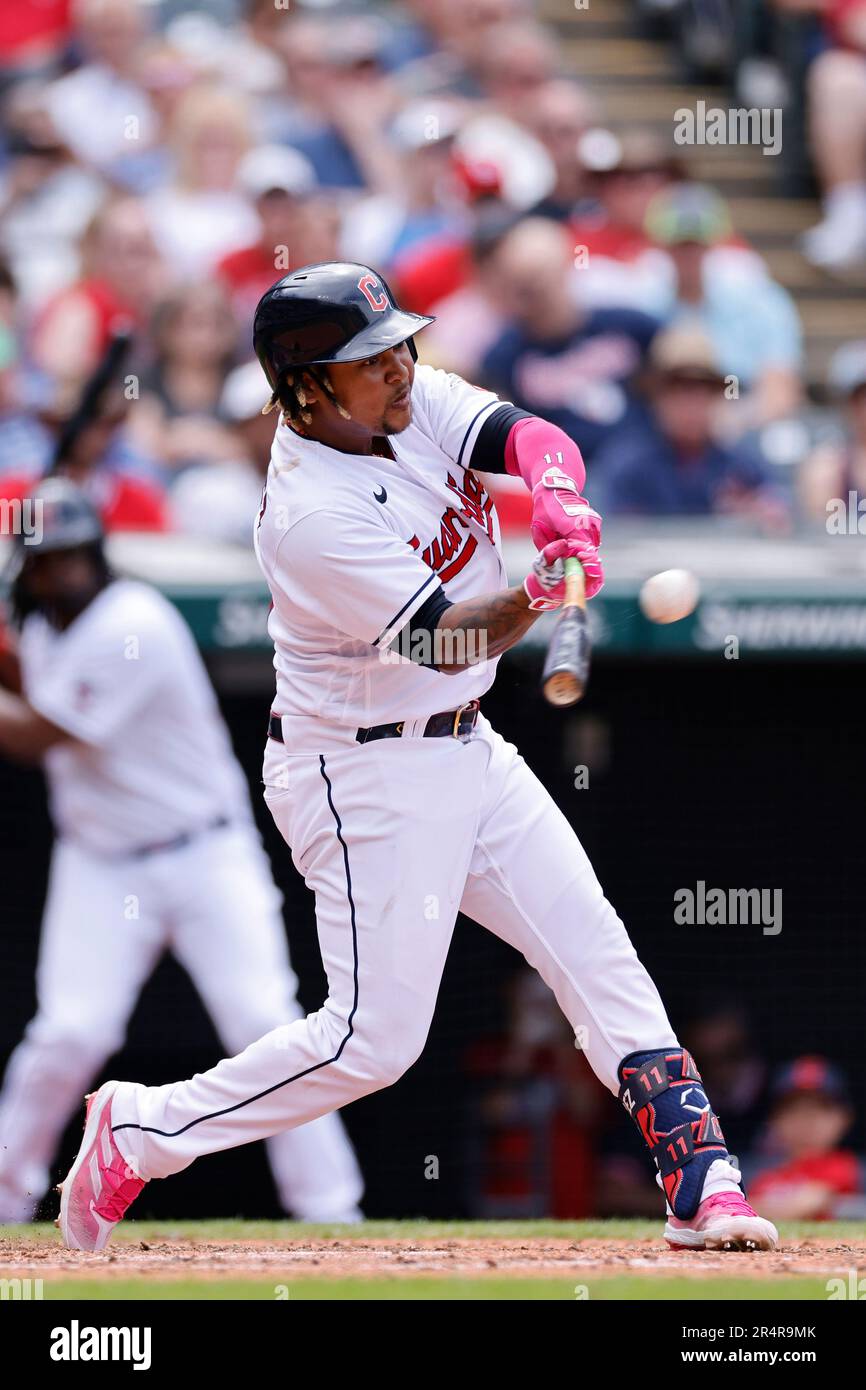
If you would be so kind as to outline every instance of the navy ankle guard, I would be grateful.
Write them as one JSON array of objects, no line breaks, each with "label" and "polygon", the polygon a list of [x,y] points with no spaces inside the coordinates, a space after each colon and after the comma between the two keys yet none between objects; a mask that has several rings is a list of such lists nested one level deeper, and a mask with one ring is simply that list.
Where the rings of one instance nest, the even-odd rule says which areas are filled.
[{"label": "navy ankle guard", "polygon": [[694,1215],[700,1203],[706,1173],[711,1163],[728,1156],[721,1125],[707,1098],[694,1060],[687,1051],[674,1048],[657,1053],[632,1053],[619,1064],[620,1100],[637,1124],[655,1162],[669,1206],[676,1217],[686,1220]]}]

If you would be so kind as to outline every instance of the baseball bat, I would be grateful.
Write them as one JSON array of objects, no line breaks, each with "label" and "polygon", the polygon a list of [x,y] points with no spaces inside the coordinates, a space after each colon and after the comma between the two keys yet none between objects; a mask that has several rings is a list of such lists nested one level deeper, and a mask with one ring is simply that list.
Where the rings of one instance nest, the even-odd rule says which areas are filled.
[{"label": "baseball bat", "polygon": [[562,707],[571,705],[581,699],[588,685],[591,651],[586,610],[585,579],[583,567],[575,556],[565,558],[565,597],[548,650],[542,674],[542,690],[547,701],[553,705]]},{"label": "baseball bat", "polygon": [[112,333],[102,357],[82,388],[77,406],[60,430],[48,474],[55,472],[67,459],[81,433],[97,418],[106,394],[119,375],[132,343],[132,330],[125,322],[118,325]]}]

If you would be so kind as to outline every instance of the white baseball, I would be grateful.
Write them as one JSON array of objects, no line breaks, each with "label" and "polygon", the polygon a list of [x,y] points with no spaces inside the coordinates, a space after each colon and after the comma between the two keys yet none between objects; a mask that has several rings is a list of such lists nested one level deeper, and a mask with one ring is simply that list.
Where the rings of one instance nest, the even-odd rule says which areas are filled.
[{"label": "white baseball", "polygon": [[673,623],[691,614],[697,605],[700,594],[699,581],[693,573],[684,569],[671,569],[651,576],[642,585],[639,596],[640,607],[647,618],[658,623]]}]

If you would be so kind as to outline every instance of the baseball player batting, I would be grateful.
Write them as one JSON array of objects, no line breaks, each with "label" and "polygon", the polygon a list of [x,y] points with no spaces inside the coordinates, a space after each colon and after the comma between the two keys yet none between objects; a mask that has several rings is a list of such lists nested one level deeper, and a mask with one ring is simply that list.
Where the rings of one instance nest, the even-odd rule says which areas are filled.
[{"label": "baseball player batting", "polygon": [[[255,314],[254,343],[280,414],[256,534],[259,559],[271,590],[276,690],[264,760],[265,800],[316,900],[318,932],[330,990],[323,1006],[303,1020],[291,1021],[202,1075],[162,1087],[110,1081],[90,1097],[82,1146],[62,1188],[60,1225],[68,1246],[98,1251],[145,1183],[180,1171],[201,1155],[284,1132],[392,1083],[416,1060],[425,1045],[457,912],[461,910],[523,953],[550,986],[597,1075],[633,1116],[655,1162],[668,1207],[665,1237],[672,1246],[772,1250],[778,1232],[749,1207],[695,1062],[680,1046],[656,991],[567,820],[513,747],[493,729],[478,705],[495,678],[497,659],[564,597],[564,558],[580,560],[589,598],[601,587],[600,519],[582,496],[585,472],[578,448],[562,431],[445,372],[417,365],[413,337],[432,320],[401,311],[381,275],[362,265],[333,263],[305,266],[267,291]],[[519,475],[531,491],[537,561],[523,585],[507,586],[496,513],[481,476],[492,471]]]},{"label": "baseball player batting", "polygon": [[[87,1084],[121,1043],[140,991],[164,950],[171,950],[190,975],[226,1048],[234,1052],[286,1021],[302,1018],[285,939],[280,897],[255,828],[247,788],[193,638],[175,608],[148,585],[113,577],[106,562],[99,518],[83,494],[68,479],[53,477],[40,484],[41,538],[38,544],[16,544],[13,604],[23,622],[19,646],[20,696],[0,689],[0,754],[45,762],[56,830],[37,974],[38,1011],[8,1063],[0,1099],[0,1223],[29,1220],[46,1186],[57,1143]],[[357,1221],[363,1181],[339,1117],[329,1115],[309,1126],[273,1136],[269,1156],[282,1206],[303,1220]]]}]

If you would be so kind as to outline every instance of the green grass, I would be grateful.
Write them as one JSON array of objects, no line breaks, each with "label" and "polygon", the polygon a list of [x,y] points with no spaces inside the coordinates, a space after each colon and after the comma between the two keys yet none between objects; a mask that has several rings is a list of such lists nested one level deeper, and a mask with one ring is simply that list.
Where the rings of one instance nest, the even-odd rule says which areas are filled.
[{"label": "green grass", "polygon": [[[126,1220],[112,1236],[112,1244],[157,1240],[243,1241],[250,1240],[280,1241],[337,1238],[345,1240],[440,1239],[470,1239],[474,1237],[496,1239],[559,1238],[577,1242],[590,1239],[660,1240],[662,1220],[512,1221],[429,1221],[422,1219],[395,1221],[368,1221],[352,1226],[301,1223],[288,1220],[268,1221],[247,1221],[240,1219],[193,1221],[181,1219],[144,1220]],[[840,1221],[832,1222],[786,1222],[783,1227],[783,1239],[814,1239],[822,1241],[866,1240],[866,1221]],[[51,1222],[18,1226],[0,1226],[0,1236],[59,1241],[58,1232]]]},{"label": "green grass", "polygon": [[[123,1301],[180,1300],[205,1301],[534,1301],[751,1301],[774,1300],[797,1301],[827,1300],[825,1279],[748,1280],[704,1279],[599,1275],[580,1287],[571,1279],[501,1279],[451,1279],[417,1274],[409,1278],[331,1279],[293,1279],[280,1287],[289,1291],[277,1300],[274,1282],[230,1280],[209,1281],[77,1280],[45,1280],[45,1301],[119,1300]],[[576,1288],[589,1290],[579,1297]]]}]

